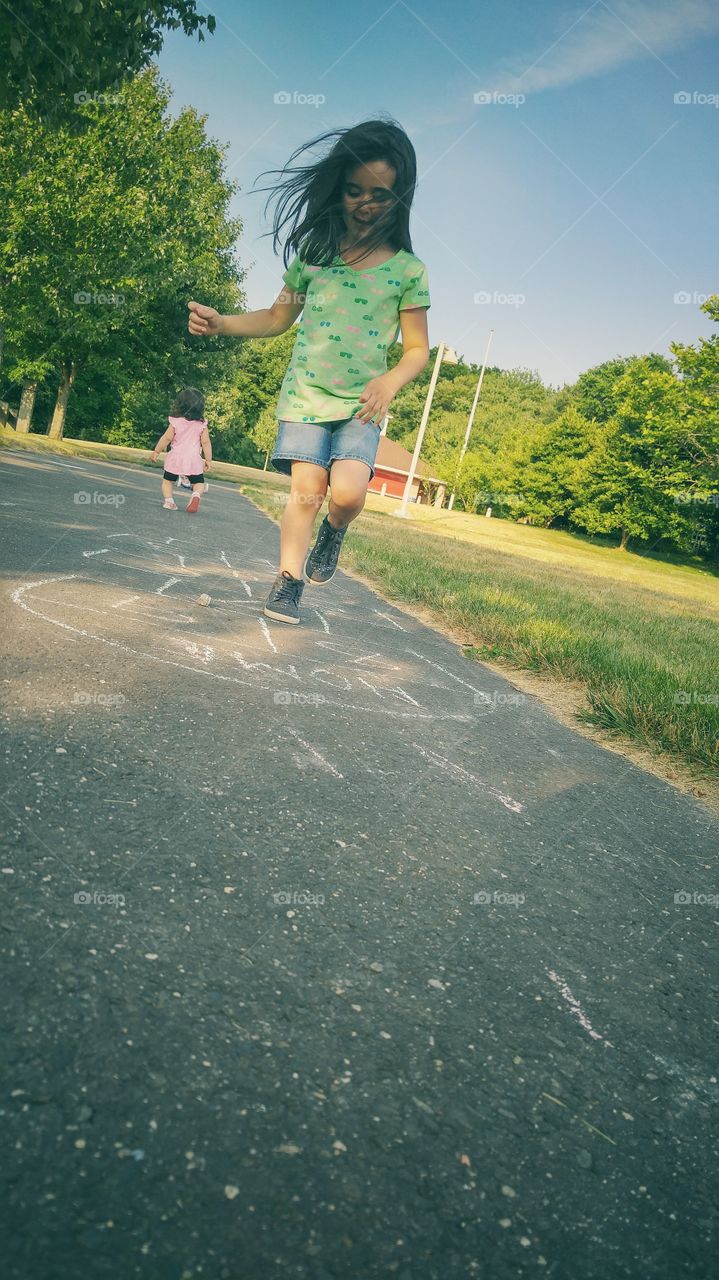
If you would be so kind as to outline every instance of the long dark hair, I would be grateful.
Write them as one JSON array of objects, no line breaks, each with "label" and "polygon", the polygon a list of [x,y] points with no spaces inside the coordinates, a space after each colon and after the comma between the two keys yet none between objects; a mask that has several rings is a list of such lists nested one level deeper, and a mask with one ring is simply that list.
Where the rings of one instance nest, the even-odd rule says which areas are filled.
[{"label": "long dark hair", "polygon": [[[343,186],[348,174],[357,166],[382,160],[396,171],[391,204],[387,217],[382,217],[367,240],[366,256],[383,244],[412,252],[409,224],[409,215],[416,187],[416,157],[413,145],[402,128],[391,120],[369,120],[348,128],[334,130],[319,136],[297,149],[282,170],[269,170],[264,173],[284,175],[283,180],[259,191],[270,191],[265,207],[265,215],[273,200],[278,200],[271,233],[276,254],[284,228],[290,226],[283,253],[285,269],[292,255],[297,253],[312,265],[328,266],[335,260],[346,232],[342,206]],[[291,163],[303,152],[331,140],[336,140],[328,153],[313,163],[290,168]]]},{"label": "long dark hair", "polygon": [[178,417],[183,417],[189,420],[204,421],[204,396],[197,388],[189,387],[180,391],[175,398],[169,416]]}]

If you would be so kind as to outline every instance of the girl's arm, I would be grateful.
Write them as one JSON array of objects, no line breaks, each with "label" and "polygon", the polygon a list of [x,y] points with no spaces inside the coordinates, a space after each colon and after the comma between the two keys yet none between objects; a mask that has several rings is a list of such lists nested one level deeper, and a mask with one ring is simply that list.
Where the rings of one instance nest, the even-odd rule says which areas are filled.
[{"label": "girl's arm", "polygon": [[359,399],[366,403],[356,416],[363,422],[374,420],[378,423],[382,421],[393,398],[402,387],[417,377],[429,360],[429,346],[426,308],[408,308],[400,312],[403,355],[393,369],[367,383]]},{"label": "girl's arm", "polygon": [[394,368],[386,375],[394,389],[394,395],[405,385],[417,377],[429,360],[429,347],[427,313],[427,308],[411,308],[400,312],[400,323],[402,339],[403,355]]},{"label": "girl's arm", "polygon": [[188,302],[190,314],[188,327],[191,334],[201,336],[212,336],[216,335],[259,338],[276,336],[287,331],[299,316],[304,308],[305,294],[292,292],[285,287],[270,308],[242,314],[221,315],[213,308],[192,301]]},{"label": "girl's arm", "polygon": [[159,439],[154,449],[151,453],[152,462],[157,461],[158,454],[164,450],[174,437],[174,427],[170,425]]},{"label": "girl's arm", "polygon": [[205,462],[205,470],[208,469],[212,461],[212,452],[211,443],[208,431],[206,427],[202,433],[200,442],[203,455]]}]

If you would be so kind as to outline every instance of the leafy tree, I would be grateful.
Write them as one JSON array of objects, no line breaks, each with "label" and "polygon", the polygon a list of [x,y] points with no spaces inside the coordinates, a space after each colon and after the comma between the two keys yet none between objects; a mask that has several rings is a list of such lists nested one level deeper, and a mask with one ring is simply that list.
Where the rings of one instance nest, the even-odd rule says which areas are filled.
[{"label": "leafy tree", "polygon": [[583,497],[590,471],[595,462],[599,431],[596,424],[587,422],[575,408],[569,407],[549,423],[543,424],[510,461],[509,488],[517,493],[511,505],[517,518],[527,517],[531,523],[548,527],[559,520],[566,523],[571,521],[578,502]]},{"label": "leafy tree", "polygon": [[269,404],[261,412],[248,434],[256,447],[264,456],[264,467],[267,467],[268,459],[277,435],[278,423],[276,410]]},{"label": "leafy tree", "polygon": [[3,78],[0,82],[0,109],[12,109],[22,103],[28,111],[47,124],[82,128],[81,116],[76,115],[78,106],[97,95],[105,96],[122,81],[140,71],[162,49],[164,30],[181,29],[188,35],[197,34],[199,40],[216,29],[215,17],[198,14],[196,0],[174,0],[173,4],[157,0],[51,0],[16,0],[0,6],[0,45],[4,52]]},{"label": "leafy tree", "polygon": [[[713,334],[709,339],[700,338],[697,347],[672,342],[671,348],[676,360],[686,399],[686,445],[692,466],[692,481],[689,489],[678,496],[683,503],[689,527],[682,544],[716,559],[719,551],[719,335]],[[714,321],[719,323],[719,296],[713,295],[702,305],[702,309]]]},{"label": "leafy tree", "polygon": [[[601,423],[609,421],[614,415],[618,406],[618,388],[620,380],[630,367],[635,357],[628,356],[611,359],[589,369],[581,374],[573,386],[566,389],[567,395],[560,405],[562,409],[571,403],[585,419]],[[671,362],[661,355],[656,353],[642,358],[649,362],[648,367],[671,373],[672,367]]]},{"label": "leafy tree", "polygon": [[[224,150],[204,135],[204,119],[188,108],[175,121],[165,116],[170,94],[153,67],[122,88],[119,109],[89,103],[82,108],[89,121],[82,137],[61,128],[43,129],[21,109],[13,113],[26,140],[25,169],[19,180],[0,251],[0,267],[9,279],[0,310],[7,326],[8,376],[17,381],[26,377],[27,360],[51,361],[60,373],[60,389],[50,434],[62,435],[70,388],[87,371],[112,385],[119,419],[107,428],[108,440],[156,436],[176,390],[188,383],[201,386],[219,381],[231,360],[229,345],[189,338],[186,321],[188,296],[210,294],[222,310],[240,306],[242,274],[234,260],[234,244],[242,224],[227,216],[227,206],[236,186],[223,178]],[[80,410],[80,430],[93,429]]]},{"label": "leafy tree", "polygon": [[614,418],[604,424],[584,493],[573,514],[574,523],[592,533],[619,533],[621,549],[625,549],[632,536],[645,542],[680,536],[687,524],[676,496],[691,484],[692,464],[688,451],[683,386],[674,373],[657,370],[649,358],[635,358],[616,387],[617,408]]}]

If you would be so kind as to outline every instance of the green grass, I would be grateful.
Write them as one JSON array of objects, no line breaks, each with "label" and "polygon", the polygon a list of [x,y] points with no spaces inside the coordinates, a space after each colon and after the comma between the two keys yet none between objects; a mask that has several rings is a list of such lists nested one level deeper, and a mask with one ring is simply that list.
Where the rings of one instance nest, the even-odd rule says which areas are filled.
[{"label": "green grass", "polygon": [[[712,572],[693,565],[667,563],[591,545],[586,540],[500,521],[419,509],[411,522],[391,517],[397,505],[370,500],[366,511],[348,535],[343,548],[343,562],[377,584],[386,597],[428,609],[439,623],[464,636],[469,655],[584,684],[588,701],[579,718],[611,733],[621,734],[650,749],[666,751],[706,772],[719,766],[719,584]],[[241,488],[272,514],[280,514],[280,505],[269,486],[249,484]]]}]

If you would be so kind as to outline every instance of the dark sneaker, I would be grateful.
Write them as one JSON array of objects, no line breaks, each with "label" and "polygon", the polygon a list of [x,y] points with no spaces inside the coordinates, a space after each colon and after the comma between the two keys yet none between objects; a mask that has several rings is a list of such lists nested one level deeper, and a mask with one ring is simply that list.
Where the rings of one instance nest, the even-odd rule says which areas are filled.
[{"label": "dark sneaker", "polygon": [[302,579],[292,577],[286,570],[276,577],[263,609],[263,613],[270,618],[287,623],[298,624],[300,620],[299,605],[304,586]]},{"label": "dark sneaker", "polygon": [[348,529],[334,529],[325,516],[320,526],[315,544],[307,558],[304,570],[306,579],[314,585],[323,585],[330,581],[336,570],[343,539]]}]

